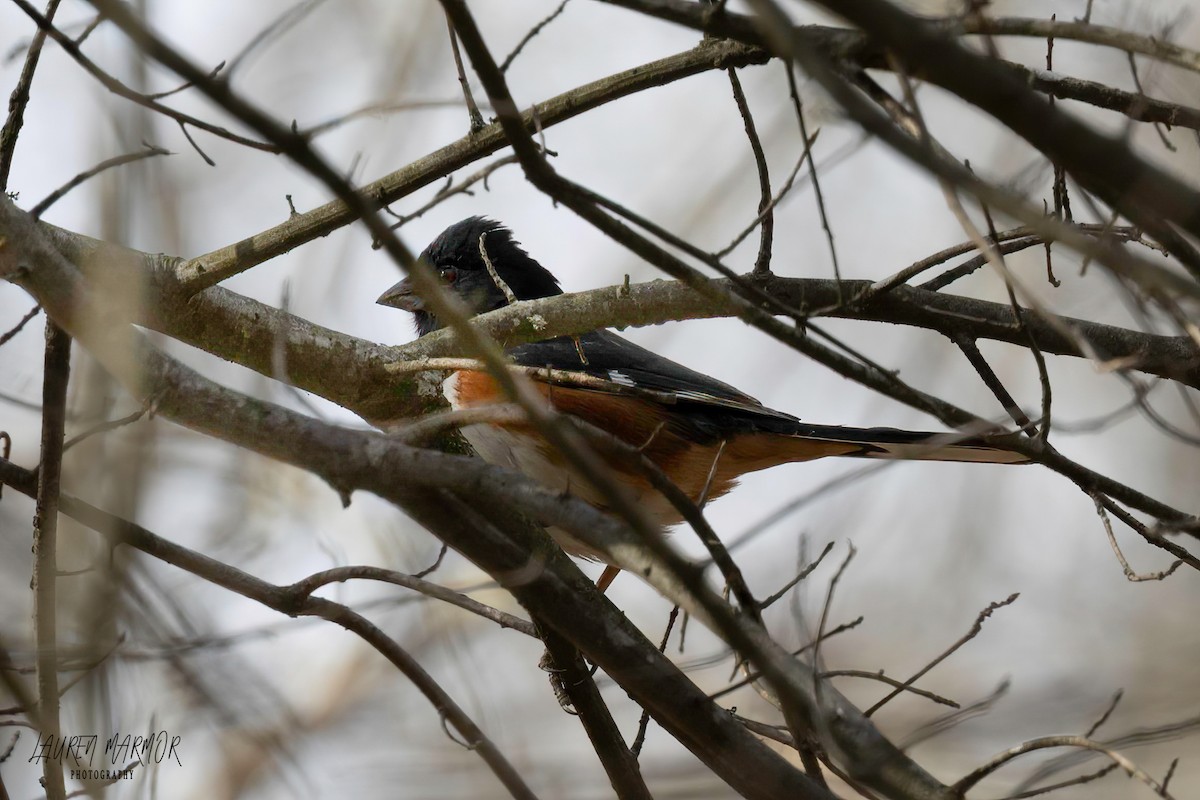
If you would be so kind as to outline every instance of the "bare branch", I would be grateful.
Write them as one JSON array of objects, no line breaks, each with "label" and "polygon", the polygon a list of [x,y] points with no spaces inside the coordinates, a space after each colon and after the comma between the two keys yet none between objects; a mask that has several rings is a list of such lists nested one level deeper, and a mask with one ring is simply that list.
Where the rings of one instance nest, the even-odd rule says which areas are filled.
[{"label": "bare branch", "polygon": [[[906,687],[911,685],[979,634],[982,630],[983,623],[997,610],[1013,603],[1020,597],[1019,593],[1013,593],[1004,600],[991,603],[980,612],[968,633],[962,637],[918,671],[902,684]],[[865,713],[869,716],[899,694],[901,690],[896,689],[869,708]]]},{"label": "bare branch", "polygon": [[143,150],[107,159],[87,170],[78,174],[65,184],[52,192],[31,208],[29,212],[32,217],[38,218],[55,203],[75,188],[95,176],[109,169],[140,161],[150,157],[172,155],[170,151],[151,145],[145,145]]},{"label": "bare branch", "polygon": [[418,575],[408,575],[391,570],[370,566],[349,566],[334,568],[313,574],[281,590],[287,594],[307,598],[321,588],[332,583],[353,580],[367,580],[378,581],[414,590],[433,599],[440,600],[498,624],[502,628],[512,629],[531,637],[537,638],[538,634],[532,623],[481,603],[465,595],[437,584],[422,580]]},{"label": "bare branch", "polygon": [[925,724],[905,737],[900,744],[901,748],[907,751],[922,742],[930,739],[956,727],[967,720],[989,712],[1001,698],[1005,696],[1010,688],[1011,682],[1006,677],[988,697],[955,711],[944,715]]},{"label": "bare branch", "polygon": [[468,80],[465,73],[459,48],[458,39],[452,21],[448,18],[447,23],[452,54],[469,116],[469,134],[474,135],[484,128],[485,124],[482,116],[472,94]]},{"label": "bare branch", "polygon": [[20,319],[15,326],[0,336],[0,346],[2,346],[13,338],[35,317],[42,311],[40,305],[36,305]]},{"label": "bare branch", "polygon": [[[45,29],[38,29],[30,43],[17,84],[10,96],[7,117],[3,126],[0,130],[0,192],[7,188],[18,136],[24,122],[24,113],[30,99],[30,90],[46,37]],[[44,17],[51,24],[61,0],[48,0]]]},{"label": "bare branch", "polygon": [[540,33],[547,26],[563,13],[569,0],[562,0],[553,12],[539,22],[527,32],[500,65],[501,72],[506,72],[516,58],[528,43]]},{"label": "bare branch", "polygon": [[[31,584],[34,594],[35,637],[37,649],[38,726],[44,734],[56,738],[61,735],[60,718],[60,690],[58,681],[57,600],[57,538],[67,391],[70,369],[71,337],[51,319],[47,319],[44,368],[41,442],[41,463],[38,471],[33,545],[34,563]],[[42,780],[49,800],[62,800],[65,796],[64,765],[56,759],[47,758],[42,761]]]},{"label": "bare branch", "polygon": [[[1097,494],[1091,494],[1092,498],[1095,504],[1097,514],[1100,518],[1111,546],[1121,566],[1125,576],[1130,582],[1154,581],[1161,581],[1175,572],[1177,568],[1184,563],[1183,559],[1176,559],[1166,570],[1145,574],[1136,573],[1130,566],[1118,544],[1103,501]],[[1097,727],[1104,722],[1103,717],[1094,727]],[[1095,728],[1086,735],[1091,735]]]},{"label": "bare branch", "polygon": [[882,669],[872,673],[864,670],[844,669],[828,670],[821,673],[821,678],[851,677],[878,681],[893,687],[902,692],[908,692],[928,699],[938,704],[952,707],[957,709],[961,706],[956,702],[930,691],[917,688],[886,675]]},{"label": "bare branch", "polygon": [[1161,797],[1172,798],[1165,788],[1125,756],[1098,743],[1081,736],[1061,735],[1036,738],[1014,747],[996,756],[954,784],[952,791],[961,796],[985,777],[1015,758],[1036,750],[1059,747],[1072,747],[1090,750],[1105,755],[1129,775],[1145,784]]},{"label": "bare branch", "polygon": [[765,609],[784,596],[793,588],[815,570],[833,548],[834,542],[827,543],[815,560],[803,566],[796,576],[787,582],[781,589],[762,601],[760,608]]},{"label": "bare branch", "polygon": [[812,148],[819,131],[809,136],[806,122],[793,68],[790,62],[785,64],[790,96],[794,107],[801,136],[801,141],[805,142],[804,158],[807,162],[819,214],[829,247],[834,277],[840,286],[842,278],[834,237],[828,218],[824,197],[818,176],[817,166],[812,153]]},{"label": "bare branch", "polygon": [[[650,715],[648,711],[644,709],[639,719],[638,729],[633,743],[630,748],[635,757],[640,755],[648,730]],[[679,613],[679,606],[675,604],[669,614],[666,626],[659,647],[659,652],[665,654],[665,650]]]},{"label": "bare branch", "polygon": [[774,221],[771,185],[766,157],[745,95],[735,69],[731,67],[727,71],[733,94],[746,133],[749,140],[757,171],[760,189],[760,200],[758,208],[758,221],[761,226],[759,251],[754,266],[755,274],[769,274],[772,248]]}]

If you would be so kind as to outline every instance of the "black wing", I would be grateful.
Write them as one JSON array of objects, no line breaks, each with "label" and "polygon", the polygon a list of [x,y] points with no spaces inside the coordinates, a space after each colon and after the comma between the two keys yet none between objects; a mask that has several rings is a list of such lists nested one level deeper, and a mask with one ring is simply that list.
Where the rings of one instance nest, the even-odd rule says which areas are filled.
[{"label": "black wing", "polygon": [[516,364],[531,367],[542,367],[591,375],[621,386],[675,394],[682,400],[689,399],[701,402],[731,403],[770,413],[759,401],[729,385],[656,354],[606,330],[599,330],[573,337],[562,337],[515,347],[507,352]]},{"label": "black wing", "polygon": [[716,438],[736,432],[766,431],[794,433],[805,426],[795,417],[763,406],[758,400],[721,381],[688,368],[637,345],[607,330],[598,330],[575,337],[561,337],[511,348],[507,353],[517,365],[532,367],[542,367],[591,375],[616,385],[668,394],[673,398],[672,411],[688,420],[704,438]]}]

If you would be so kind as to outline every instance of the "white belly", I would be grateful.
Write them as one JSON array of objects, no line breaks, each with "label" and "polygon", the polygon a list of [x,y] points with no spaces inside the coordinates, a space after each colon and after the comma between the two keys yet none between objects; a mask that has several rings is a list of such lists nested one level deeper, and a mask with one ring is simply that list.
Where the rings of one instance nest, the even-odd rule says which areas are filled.
[{"label": "white belly", "polygon": [[[461,427],[461,433],[479,456],[489,463],[517,470],[550,489],[574,495],[599,508],[608,507],[602,495],[570,466],[552,460],[545,455],[543,442],[539,439],[490,424],[475,424]],[[653,490],[635,493],[634,501],[645,510],[650,518],[665,526],[680,520],[677,512],[661,494]],[[570,554],[596,560],[605,560],[602,554],[584,544],[567,532],[555,527],[547,527],[551,536]],[[453,374],[443,382],[443,392],[453,409],[469,407],[460,402],[456,386],[457,374]]]}]

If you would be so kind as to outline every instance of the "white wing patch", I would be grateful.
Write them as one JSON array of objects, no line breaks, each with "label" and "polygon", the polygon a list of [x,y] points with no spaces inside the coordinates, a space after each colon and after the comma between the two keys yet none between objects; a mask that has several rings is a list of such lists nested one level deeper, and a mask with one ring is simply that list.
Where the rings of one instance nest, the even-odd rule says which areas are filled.
[{"label": "white wing patch", "polygon": [[683,390],[676,390],[672,393],[681,399],[692,400],[705,403],[725,405],[733,402],[738,406],[743,406],[746,404],[733,401],[724,400],[707,393],[695,391]]},{"label": "white wing patch", "polygon": [[618,370],[609,370],[607,374],[610,381],[619,385],[631,388],[637,388],[637,383],[631,378]]}]

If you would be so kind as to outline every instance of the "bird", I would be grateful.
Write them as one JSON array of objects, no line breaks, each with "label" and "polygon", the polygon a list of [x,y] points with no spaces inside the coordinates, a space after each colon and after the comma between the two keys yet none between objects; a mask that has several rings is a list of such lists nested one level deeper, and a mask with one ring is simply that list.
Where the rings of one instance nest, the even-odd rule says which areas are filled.
[{"label": "bird", "polygon": [[[833,456],[994,463],[1026,463],[1026,456],[991,441],[956,434],[812,424],[767,406],[732,386],[652,352],[606,329],[514,346],[504,351],[514,365],[529,367],[534,386],[557,412],[576,417],[638,449],[692,500],[713,500],[729,492],[742,475],[783,464]],[[436,273],[443,287],[463,301],[472,317],[513,303],[563,294],[555,276],[528,254],[501,222],[475,215],[447,227],[418,257]],[[477,454],[490,463],[513,468],[548,487],[569,492],[604,510],[605,498],[529,425],[499,421],[462,426],[461,433]],[[507,402],[495,380],[486,371],[462,369],[447,376],[441,388],[452,409],[466,409]],[[665,530],[683,519],[678,510],[633,465],[613,462],[612,472],[655,523]],[[411,312],[417,333],[422,337],[445,326],[406,277],[381,294],[378,304]],[[552,536],[570,554],[603,561],[605,556],[560,530],[550,529]],[[587,376],[591,381],[564,381],[563,374]]]}]

